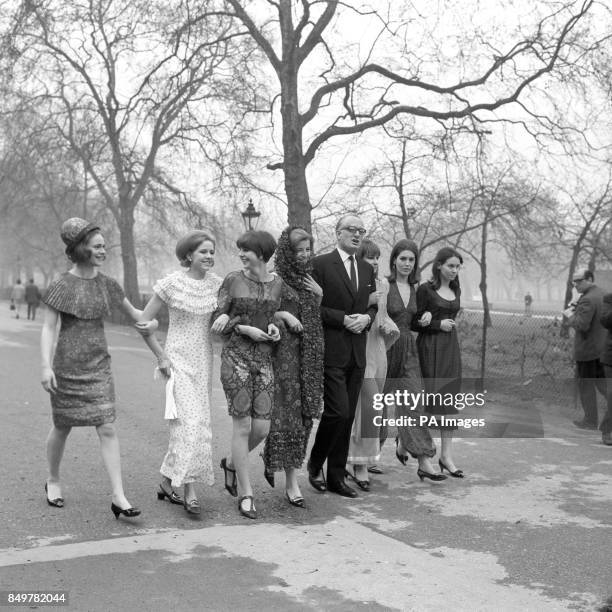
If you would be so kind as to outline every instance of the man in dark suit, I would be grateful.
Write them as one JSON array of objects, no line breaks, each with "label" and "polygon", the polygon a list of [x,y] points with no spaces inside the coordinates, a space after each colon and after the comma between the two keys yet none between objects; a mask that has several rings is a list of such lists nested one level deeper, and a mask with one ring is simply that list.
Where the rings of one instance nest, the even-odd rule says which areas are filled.
[{"label": "man in dark suit", "polygon": [[603,366],[607,385],[607,412],[600,426],[600,430],[602,433],[602,441],[605,445],[612,446],[612,293],[604,294],[600,321],[607,330],[607,333],[600,360]]},{"label": "man in dark suit", "polygon": [[[349,214],[340,218],[336,225],[337,247],[330,253],[316,257],[313,261],[313,276],[323,290],[321,310],[325,344],[324,367],[324,409],[308,464],[309,481],[314,488],[320,491],[329,490],[346,497],[357,497],[357,493],[345,483],[345,469],[353,420],[366,365],[366,334],[376,314],[377,307],[368,305],[370,294],[376,291],[374,269],[364,260],[356,260],[354,256],[366,232],[362,221],[357,215]],[[322,467],[327,460],[327,483],[324,478]]]},{"label": "man in dark suit", "polygon": [[575,329],[574,350],[579,393],[584,413],[584,418],[573,422],[575,426],[584,429],[597,429],[598,423],[598,417],[596,389],[605,397],[606,396],[605,375],[600,359],[606,335],[606,331],[600,320],[603,300],[603,291],[595,285],[593,273],[587,269],[580,269],[575,272],[572,281],[580,296],[575,306],[571,306],[562,313],[567,317],[567,325]]}]

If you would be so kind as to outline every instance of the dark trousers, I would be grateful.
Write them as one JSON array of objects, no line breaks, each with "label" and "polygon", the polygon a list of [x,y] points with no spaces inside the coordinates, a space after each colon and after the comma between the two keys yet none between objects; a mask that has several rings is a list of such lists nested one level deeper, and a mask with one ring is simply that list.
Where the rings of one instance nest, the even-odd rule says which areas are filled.
[{"label": "dark trousers", "polygon": [[37,304],[33,303],[28,303],[27,306],[27,318],[35,321],[35,317],[37,308]]},{"label": "dark trousers", "polygon": [[600,431],[603,433],[612,433],[612,365],[603,364],[603,367],[606,378],[607,396],[607,411],[600,426]]},{"label": "dark trousers", "polygon": [[310,457],[310,465],[312,470],[318,472],[327,459],[327,481],[333,485],[344,481],[350,437],[358,398],[364,375],[364,368],[357,367],[352,356],[350,363],[345,367],[324,366],[324,408]]},{"label": "dark trousers", "polygon": [[602,363],[598,359],[587,361],[576,361],[577,368],[578,388],[581,401],[585,416],[583,420],[597,428],[598,423],[598,418],[596,389],[606,398],[606,391],[605,376]]}]

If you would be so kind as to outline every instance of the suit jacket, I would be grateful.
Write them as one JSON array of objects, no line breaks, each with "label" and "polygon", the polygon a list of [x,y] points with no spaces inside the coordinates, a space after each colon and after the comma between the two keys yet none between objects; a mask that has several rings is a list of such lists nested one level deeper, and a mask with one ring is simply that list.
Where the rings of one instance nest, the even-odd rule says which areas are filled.
[{"label": "suit jacket", "polygon": [[603,296],[603,306],[600,321],[607,330],[607,334],[600,359],[601,362],[606,365],[612,367],[612,293],[609,293]]},{"label": "suit jacket", "polygon": [[324,330],[325,350],[324,362],[326,366],[345,367],[349,361],[352,353],[358,367],[366,367],[366,344],[368,327],[360,334],[355,334],[347,330],[343,324],[345,315],[356,314],[368,314],[373,322],[376,315],[377,305],[368,306],[369,294],[376,291],[375,275],[372,266],[363,260],[356,260],[359,288],[355,291],[338,251],[335,249],[330,253],[313,258],[313,277],[322,288],[321,316]]},{"label": "suit jacket", "polygon": [[574,355],[575,361],[590,361],[600,358],[605,338],[605,330],[600,321],[603,298],[603,292],[597,285],[593,285],[580,296],[573,314],[568,318],[568,325],[575,329]]}]

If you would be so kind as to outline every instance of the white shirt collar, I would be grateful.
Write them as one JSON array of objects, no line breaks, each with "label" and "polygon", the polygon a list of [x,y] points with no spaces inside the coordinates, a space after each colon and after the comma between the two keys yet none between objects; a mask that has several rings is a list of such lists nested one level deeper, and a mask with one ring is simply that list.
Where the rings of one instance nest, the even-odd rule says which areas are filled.
[{"label": "white shirt collar", "polygon": [[[343,263],[346,263],[347,259],[352,255],[339,247],[336,247],[336,249],[339,253]],[[356,259],[355,254],[352,254],[355,260],[356,262]]]}]

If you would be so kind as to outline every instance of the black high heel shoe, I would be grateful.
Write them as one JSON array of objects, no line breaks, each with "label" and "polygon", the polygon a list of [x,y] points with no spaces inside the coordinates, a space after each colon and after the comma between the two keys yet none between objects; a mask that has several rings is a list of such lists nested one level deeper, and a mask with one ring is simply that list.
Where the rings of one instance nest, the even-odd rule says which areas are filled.
[{"label": "black high heel shoe", "polygon": [[289,504],[290,504],[297,507],[304,508],[304,498],[300,496],[297,496],[293,498],[290,497],[288,492],[286,491],[285,490],[285,495]]},{"label": "black high heel shoe", "polygon": [[441,481],[446,479],[447,477],[442,474],[425,472],[419,468],[417,470],[417,474],[421,481],[421,482],[426,478],[427,478],[433,481]]},{"label": "black high heel shoe", "polygon": [[395,441],[396,445],[396,449],[395,453],[396,457],[401,464],[405,466],[409,457],[409,456],[404,455],[400,455],[398,451],[399,445],[399,437],[396,436]]},{"label": "black high heel shoe", "polygon": [[48,498],[48,487],[46,482],[44,488],[45,489],[46,497],[48,505],[54,507],[60,508],[64,507],[64,499],[61,497],[56,498],[52,500]]},{"label": "black high heel shoe", "polygon": [[122,509],[113,503],[111,503],[111,510],[115,516],[116,519],[118,519],[119,515],[123,515],[127,518],[131,518],[139,516],[142,513],[139,509],[132,507],[126,509]]},{"label": "black high heel shoe", "polygon": [[357,479],[355,473],[352,473],[345,469],[346,476],[350,479],[362,490],[366,492],[370,492],[370,480],[363,480]]},{"label": "black high heel shoe", "polygon": [[266,467],[264,467],[264,476],[269,485],[273,488],[275,487],[275,475],[274,471],[270,470]]},{"label": "black high heel shoe", "polygon": [[453,472],[441,461],[443,460],[439,459],[438,463],[442,473],[443,472],[445,468],[446,469],[452,477],[459,478],[463,478],[465,477],[463,471],[464,470],[458,469]]},{"label": "black high heel shoe", "polygon": [[[225,483],[225,488],[232,496],[236,497],[238,496],[237,487],[237,479],[235,470],[227,466],[227,458],[224,457],[221,461],[220,466],[224,471]],[[228,471],[232,476],[231,482],[232,483],[228,484]]]},{"label": "black high heel shoe", "polygon": [[170,503],[179,505],[183,505],[183,500],[174,490],[169,493],[165,490],[161,484],[159,486],[160,491],[157,491],[157,496],[158,500],[162,500],[167,498]]}]

